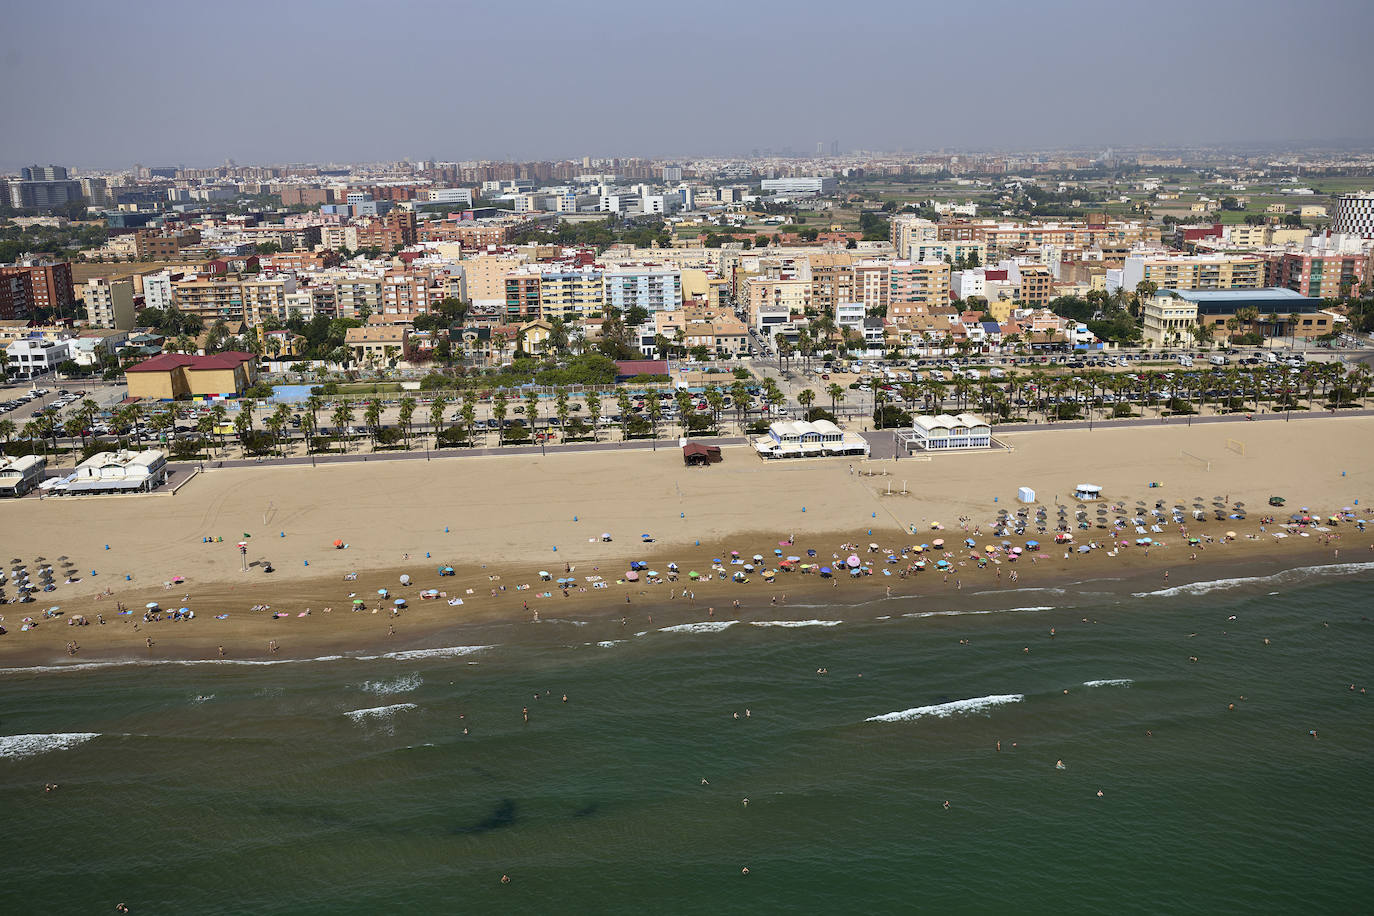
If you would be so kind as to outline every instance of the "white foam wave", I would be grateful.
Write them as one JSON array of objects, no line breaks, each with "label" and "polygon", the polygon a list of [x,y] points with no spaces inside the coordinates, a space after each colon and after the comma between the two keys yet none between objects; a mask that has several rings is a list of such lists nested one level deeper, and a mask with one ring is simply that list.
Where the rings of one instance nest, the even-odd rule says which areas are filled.
[{"label": "white foam wave", "polygon": [[46,752],[71,748],[100,736],[98,733],[50,733],[48,734],[28,734],[0,736],[0,758],[21,758],[38,755]]},{"label": "white foam wave", "polygon": [[1039,612],[1053,610],[1053,606],[1027,606],[997,610],[947,610],[916,612],[900,615],[904,618],[923,618],[947,616],[976,616],[1006,613],[1029,612]]},{"label": "white foam wave", "polygon": [[343,661],[410,660],[429,658],[456,657],[494,648],[494,646],[458,646],[392,652],[376,655],[330,655],[306,658],[168,660],[128,659],[94,662],[0,668],[0,676],[83,671],[128,667],[185,666],[269,666]]},{"label": "white foam wave", "polygon": [[684,624],[661,628],[656,632],[663,633],[680,633],[699,634],[720,632],[734,625],[738,621],[710,621]]},{"label": "white foam wave", "polygon": [[813,627],[832,627],[840,625],[843,621],[837,620],[825,620],[814,619],[810,620],[788,620],[766,621],[753,621],[750,625],[758,627],[777,627],[790,628]]},{"label": "white foam wave", "polygon": [[423,684],[423,677],[417,672],[391,679],[392,680],[368,680],[359,685],[359,689],[380,696],[386,696],[398,693],[414,691]]},{"label": "white foam wave", "polygon": [[611,648],[625,642],[625,640],[609,640],[596,643],[597,646],[601,648]]},{"label": "white foam wave", "polygon": [[1134,683],[1132,679],[1102,679],[1100,680],[1092,680],[1083,682],[1083,686],[1091,688],[1100,687],[1129,687]]},{"label": "white foam wave", "polygon": [[945,718],[985,711],[997,706],[1024,701],[1024,695],[993,695],[949,702],[942,704],[912,708],[868,718],[865,722],[886,722],[913,721],[928,717]]},{"label": "white foam wave", "polygon": [[359,722],[371,718],[387,718],[401,711],[417,709],[417,705],[413,703],[401,703],[384,706],[347,711],[344,715],[355,722]]},{"label": "white foam wave", "polygon": [[353,656],[353,658],[366,661],[380,659],[407,660],[458,657],[474,654],[494,647],[487,645],[469,646],[440,647],[428,649],[407,650],[385,653],[374,656]]},{"label": "white foam wave", "polygon": [[1176,597],[1182,595],[1196,596],[1257,583],[1290,582],[1300,581],[1314,577],[1343,575],[1374,570],[1374,562],[1305,566],[1281,571],[1267,576],[1237,577],[1202,581],[1153,591],[1132,593],[1134,597]]}]

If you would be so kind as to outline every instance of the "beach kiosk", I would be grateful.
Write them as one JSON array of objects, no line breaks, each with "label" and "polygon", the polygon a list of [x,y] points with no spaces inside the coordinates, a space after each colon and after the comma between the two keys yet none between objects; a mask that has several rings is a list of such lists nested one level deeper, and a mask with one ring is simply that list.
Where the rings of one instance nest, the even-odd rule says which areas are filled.
[{"label": "beach kiosk", "polygon": [[1093,484],[1081,483],[1075,487],[1075,498],[1081,501],[1090,501],[1102,498],[1102,487]]},{"label": "beach kiosk", "polygon": [[1036,499],[1036,495],[1034,490],[1028,487],[1023,486],[1018,489],[1017,498],[1019,502],[1026,504],[1034,503]]}]

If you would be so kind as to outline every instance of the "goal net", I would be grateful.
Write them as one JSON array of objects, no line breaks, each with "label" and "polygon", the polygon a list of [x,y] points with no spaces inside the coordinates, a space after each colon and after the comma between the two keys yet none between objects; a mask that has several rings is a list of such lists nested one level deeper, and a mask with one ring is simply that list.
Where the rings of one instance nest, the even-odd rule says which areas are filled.
[{"label": "goal net", "polygon": [[1209,460],[1185,450],[1180,450],[1180,455],[1184,462],[1199,467],[1210,472],[1210,460]]},{"label": "goal net", "polygon": [[1246,444],[1243,440],[1233,439],[1227,439],[1226,444],[1227,449],[1243,457],[1246,455]]}]

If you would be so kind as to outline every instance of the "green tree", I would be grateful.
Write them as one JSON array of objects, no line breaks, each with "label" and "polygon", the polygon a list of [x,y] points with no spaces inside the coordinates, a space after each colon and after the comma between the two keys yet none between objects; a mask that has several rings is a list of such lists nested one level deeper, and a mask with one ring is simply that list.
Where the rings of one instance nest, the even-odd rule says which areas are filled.
[{"label": "green tree", "polygon": [[658,436],[657,429],[659,421],[662,417],[663,411],[659,392],[655,389],[650,389],[646,397],[645,412],[650,422],[652,435],[655,440]]},{"label": "green tree", "polygon": [[628,392],[622,388],[617,390],[617,404],[620,412],[622,432],[622,441],[628,440],[630,419],[633,414],[631,402]]},{"label": "green tree", "polygon": [[530,389],[527,394],[523,411],[531,436],[537,435],[536,429],[539,417],[539,395],[537,389]]},{"label": "green tree", "polygon": [[492,406],[492,417],[497,421],[498,435],[498,444],[503,446],[505,439],[505,421],[507,414],[507,408],[508,398],[504,391],[497,391],[493,397]]},{"label": "green tree", "polygon": [[475,444],[474,433],[476,426],[476,404],[475,395],[470,391],[464,391],[459,414],[463,428],[464,439],[471,444]]},{"label": "green tree", "polygon": [[748,386],[742,380],[737,380],[731,384],[729,391],[732,403],[737,412],[738,422],[742,431],[744,427],[749,400]]},{"label": "green tree", "polygon": [[555,397],[555,413],[562,436],[565,440],[569,416],[569,404],[568,393],[566,389],[561,387],[557,389]]},{"label": "green tree", "polygon": [[405,447],[408,451],[413,418],[417,403],[414,397],[406,396],[400,399],[399,406],[398,421],[404,437]]},{"label": "green tree", "polygon": [[364,412],[364,422],[367,426],[375,450],[378,434],[380,430],[382,407],[380,400],[375,398],[367,403]]},{"label": "green tree", "polygon": [[837,405],[845,399],[846,393],[845,389],[837,383],[831,383],[826,389],[826,393],[832,401],[832,413],[837,412]]},{"label": "green tree", "polygon": [[593,390],[586,393],[585,397],[589,419],[590,419],[592,428],[593,440],[597,441],[599,437],[600,420],[602,413],[602,405],[601,396],[598,391]]},{"label": "green tree", "polygon": [[350,435],[349,428],[353,419],[353,408],[349,401],[342,399],[336,405],[331,416],[331,421],[335,427],[345,452],[347,452]]},{"label": "green tree", "polygon": [[810,389],[805,389],[797,394],[797,401],[803,412],[803,417],[807,416],[811,407],[815,400],[815,392]]},{"label": "green tree", "polygon": [[691,394],[684,388],[675,389],[673,396],[678,409],[679,417],[682,428],[682,436],[687,436],[689,428],[689,421],[693,412],[694,404]]},{"label": "green tree", "polygon": [[429,416],[431,431],[435,438],[435,448],[438,449],[438,436],[442,432],[444,416],[448,403],[446,398],[442,395],[436,395],[431,405]]}]

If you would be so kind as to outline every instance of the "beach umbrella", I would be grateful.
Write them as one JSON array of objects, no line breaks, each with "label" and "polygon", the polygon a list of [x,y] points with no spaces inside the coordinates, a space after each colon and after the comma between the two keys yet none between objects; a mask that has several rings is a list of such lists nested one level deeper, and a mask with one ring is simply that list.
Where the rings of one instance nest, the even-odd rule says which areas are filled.
[{"label": "beach umbrella", "polygon": [[659,576],[658,571],[652,570],[647,571],[647,576],[651,578],[658,578]]},{"label": "beach umbrella", "polygon": [[[547,580],[551,578],[551,575],[547,570],[542,570],[538,572],[540,579]],[[560,579],[558,581],[562,582],[564,580]]]},{"label": "beach umbrella", "polygon": [[743,569],[747,572],[755,572],[755,567],[751,564],[746,564]]},{"label": "beach umbrella", "polygon": [[742,582],[746,581],[745,573],[738,571],[734,573],[732,578],[737,582]]},{"label": "beach umbrella", "polygon": [[798,562],[802,559],[798,556],[787,556],[787,561],[794,563]]},{"label": "beach umbrella", "polygon": [[733,557],[737,557],[741,555],[740,554],[739,551],[735,550],[731,550],[729,554]]},{"label": "beach umbrella", "polygon": [[879,549],[879,544],[870,542],[869,549],[875,551]]},{"label": "beach umbrella", "polygon": [[688,573],[689,579],[695,580],[699,578],[700,574],[696,571],[691,571]]},{"label": "beach umbrella", "polygon": [[363,599],[359,598],[355,598],[352,603],[355,605],[364,605],[365,603]]},{"label": "beach umbrella", "polygon": [[636,581],[640,578],[638,572],[630,571],[626,573],[625,578],[629,581]]},{"label": "beach umbrella", "polygon": [[607,541],[611,540],[611,536],[608,532],[604,532],[600,535],[603,541]]},{"label": "beach umbrella", "polygon": [[938,549],[943,547],[945,542],[942,538],[937,538],[932,541],[933,546]]},{"label": "beach umbrella", "polygon": [[144,606],[148,609],[155,609],[159,607],[158,602],[154,601],[148,603]]},{"label": "beach umbrella", "polygon": [[667,564],[667,568],[671,571],[678,571],[679,567],[675,562],[671,562]]},{"label": "beach umbrella", "polygon": [[752,555],[755,562],[760,562],[763,560],[763,556],[759,554]]},{"label": "beach umbrella", "polygon": [[850,555],[846,561],[849,567],[854,568],[858,567],[861,562],[857,555]]},{"label": "beach umbrella", "polygon": [[343,539],[335,539],[332,545],[336,548],[342,548],[344,543]]},{"label": "beach umbrella", "polygon": [[772,570],[765,570],[761,573],[763,577],[770,580],[775,577],[775,572]]},{"label": "beach umbrella", "polygon": [[723,562],[722,558],[713,558],[712,561],[713,564],[720,564]]},{"label": "beach umbrella", "polygon": [[947,568],[950,566],[949,562],[943,559],[936,561],[936,567],[942,569]]},{"label": "beach umbrella", "polygon": [[405,598],[398,598],[394,600],[393,604],[398,607],[403,606],[407,603]]},{"label": "beach umbrella", "polygon": [[821,576],[826,577],[830,576],[832,572],[831,568],[827,566],[822,566],[819,571]]},{"label": "beach umbrella", "polygon": [[775,548],[773,552],[776,557],[780,557],[784,554],[780,548]]},{"label": "beach umbrella", "polygon": [[410,575],[404,574],[399,577],[400,584],[405,585],[409,585],[411,580]]},{"label": "beach umbrella", "polygon": [[388,593],[388,589],[382,588],[377,590],[377,593],[379,596],[386,597]]},{"label": "beach umbrella", "polygon": [[1225,537],[1233,539],[1237,537],[1237,533],[1234,531],[1227,531]]},{"label": "beach umbrella", "polygon": [[971,538],[967,538],[969,539],[965,539],[965,546],[972,548],[972,547],[976,546],[975,541]]}]

